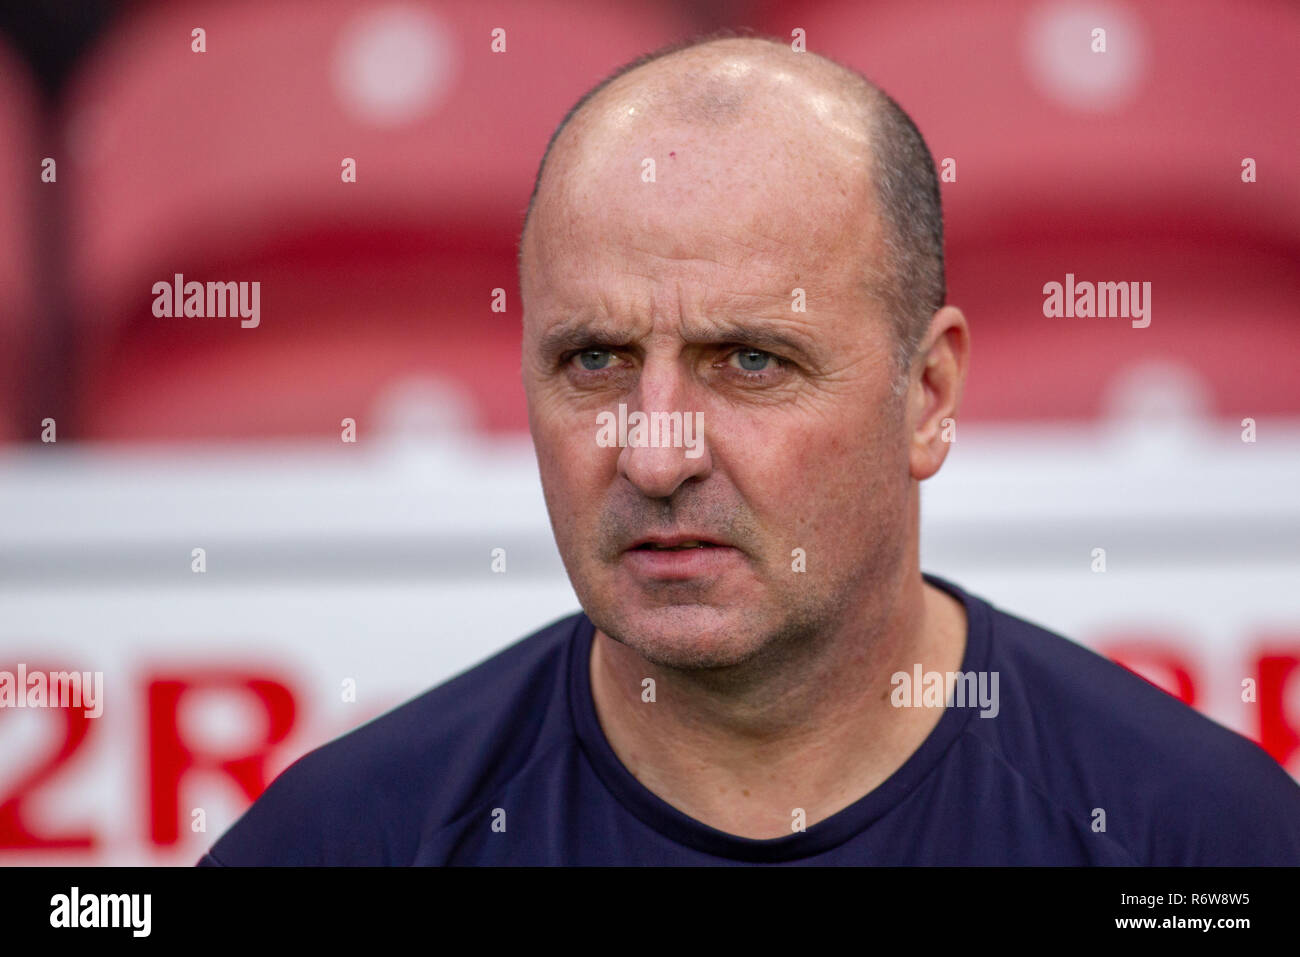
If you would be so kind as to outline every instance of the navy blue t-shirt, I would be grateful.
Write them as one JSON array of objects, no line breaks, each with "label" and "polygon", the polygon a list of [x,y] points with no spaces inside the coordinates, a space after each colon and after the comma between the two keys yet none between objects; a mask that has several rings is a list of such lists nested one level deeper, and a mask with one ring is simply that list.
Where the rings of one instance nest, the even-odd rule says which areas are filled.
[{"label": "navy blue t-shirt", "polygon": [[949,707],[926,740],[888,780],[850,806],[791,835],[762,840],[734,836],[698,822],[653,794],[618,761],[599,725],[592,701],[588,663],[595,626],[583,613],[562,619],[432,690],[301,758],[285,771],[199,862],[206,865],[680,865],[745,863],[927,865],[1017,864],[1210,865],[1300,864],[1300,786],[1260,748],[1090,650],[1006,613],[929,574],[926,579],[964,602],[969,624],[963,672],[999,672],[997,715],[983,718],[979,706]]}]

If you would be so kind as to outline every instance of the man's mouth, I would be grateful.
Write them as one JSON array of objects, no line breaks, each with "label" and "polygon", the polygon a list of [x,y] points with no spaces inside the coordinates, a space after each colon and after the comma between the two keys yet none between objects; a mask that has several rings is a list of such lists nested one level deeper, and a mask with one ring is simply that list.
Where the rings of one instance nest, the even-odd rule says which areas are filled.
[{"label": "man's mouth", "polygon": [[679,534],[655,535],[647,536],[633,543],[628,550],[653,551],[681,551],[697,549],[726,548],[731,547],[725,543],[702,536],[689,533],[677,533]]},{"label": "man's mouth", "polygon": [[673,551],[691,549],[709,548],[720,547],[710,542],[689,541],[674,545],[667,545],[654,542],[647,542],[635,547],[638,550]]},{"label": "man's mouth", "polygon": [[734,546],[689,531],[673,535],[652,535],[633,542],[625,551],[622,558],[631,574],[641,581],[673,582],[706,581],[735,571],[738,564],[744,561],[743,553]]}]

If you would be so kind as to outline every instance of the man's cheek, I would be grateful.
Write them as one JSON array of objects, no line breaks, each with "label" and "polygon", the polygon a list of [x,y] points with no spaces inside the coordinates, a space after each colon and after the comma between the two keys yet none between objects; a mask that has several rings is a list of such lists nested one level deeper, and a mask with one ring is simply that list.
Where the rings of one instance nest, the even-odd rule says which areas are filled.
[{"label": "man's cheek", "polygon": [[566,415],[551,414],[542,418],[541,438],[549,453],[549,458],[558,466],[562,468],[576,461],[580,462],[589,458],[594,442],[593,438],[594,430],[586,428],[583,422],[571,413]]},{"label": "man's cheek", "polygon": [[546,436],[545,474],[544,484],[557,519],[567,526],[580,527],[595,512],[591,505],[601,498],[601,490],[607,484],[614,465],[614,459],[610,457],[610,450],[597,447],[592,437],[569,426],[552,429]]},{"label": "man's cheek", "polygon": [[590,483],[602,469],[604,461],[609,458],[612,463],[611,450],[599,447],[595,439],[595,427],[588,424],[570,420],[556,438],[562,460],[561,465],[571,470],[575,483]]},{"label": "man's cheek", "polygon": [[802,504],[812,490],[824,482],[833,461],[824,445],[805,432],[797,430],[774,430],[736,449],[747,448],[744,454],[733,455],[727,460],[746,473],[743,483],[753,490],[753,497],[788,511],[794,504]]}]

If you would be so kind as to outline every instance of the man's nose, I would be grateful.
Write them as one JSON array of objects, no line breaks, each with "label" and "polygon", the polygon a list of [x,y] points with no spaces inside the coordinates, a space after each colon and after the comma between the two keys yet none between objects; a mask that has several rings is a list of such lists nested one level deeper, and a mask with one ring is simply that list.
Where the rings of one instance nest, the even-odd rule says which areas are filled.
[{"label": "man's nose", "polygon": [[[711,470],[711,456],[705,433],[707,426],[703,412],[688,401],[688,391],[676,370],[648,364],[633,394],[628,396],[627,413],[629,424],[626,445],[619,451],[618,472],[648,498],[669,498],[686,480],[706,477]],[[634,428],[634,412],[643,414],[642,429]]]}]

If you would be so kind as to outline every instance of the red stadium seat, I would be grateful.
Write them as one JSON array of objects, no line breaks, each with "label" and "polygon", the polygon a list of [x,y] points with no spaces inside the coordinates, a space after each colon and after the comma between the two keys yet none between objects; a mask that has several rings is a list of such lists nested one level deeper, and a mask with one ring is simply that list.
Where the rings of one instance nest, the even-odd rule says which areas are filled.
[{"label": "red stadium seat", "polygon": [[[377,3],[354,0],[295,0],[273,3],[156,4],[119,27],[83,68],[72,86],[67,117],[75,178],[74,290],[92,354],[78,405],[82,435],[108,439],[242,438],[293,435],[337,435],[341,418],[372,419],[386,391],[409,379],[441,383],[444,394],[461,397],[476,428],[524,430],[515,246],[539,158],[555,125],[578,95],[618,64],[686,32],[661,6],[504,2]],[[260,282],[261,324],[253,330],[230,318],[158,318],[153,311],[153,285],[177,274],[198,282]],[[356,183],[342,182],[344,158],[356,160]],[[491,310],[494,289],[506,290],[506,312]],[[194,29],[203,29],[207,52],[192,51]],[[504,29],[505,53],[491,49],[496,28]]]},{"label": "red stadium seat", "polygon": [[58,188],[57,183],[41,183],[41,157],[37,155],[33,133],[36,116],[35,88],[26,66],[15,52],[0,44],[0,443],[22,438],[35,439],[40,433],[39,421],[20,421],[19,417],[31,413],[25,394],[30,383],[30,365],[37,343],[37,270],[35,256],[37,190]]},{"label": "red stadium seat", "polygon": [[[1176,4],[1044,2],[1040,0],[954,0],[932,3],[793,0],[768,8],[759,27],[782,38],[801,27],[809,50],[831,56],[870,75],[914,117],[938,162],[955,159],[957,181],[944,183],[950,299],[972,320],[975,361],[963,411],[969,418],[1088,418],[1105,408],[1108,387],[1137,364],[1158,361],[1180,364],[1202,383],[1210,412],[1230,417],[1300,413],[1300,383],[1293,370],[1300,339],[1300,129],[1294,115],[1300,89],[1300,11],[1284,2],[1233,5],[1197,0]],[[1043,284],[1064,281],[1068,272],[1081,281],[1150,281],[1152,324],[1140,330],[1123,320],[1045,318]],[[1256,162],[1257,183],[1242,182],[1242,163],[1248,156]],[[1091,50],[1094,27],[1106,29],[1106,53]]]}]

